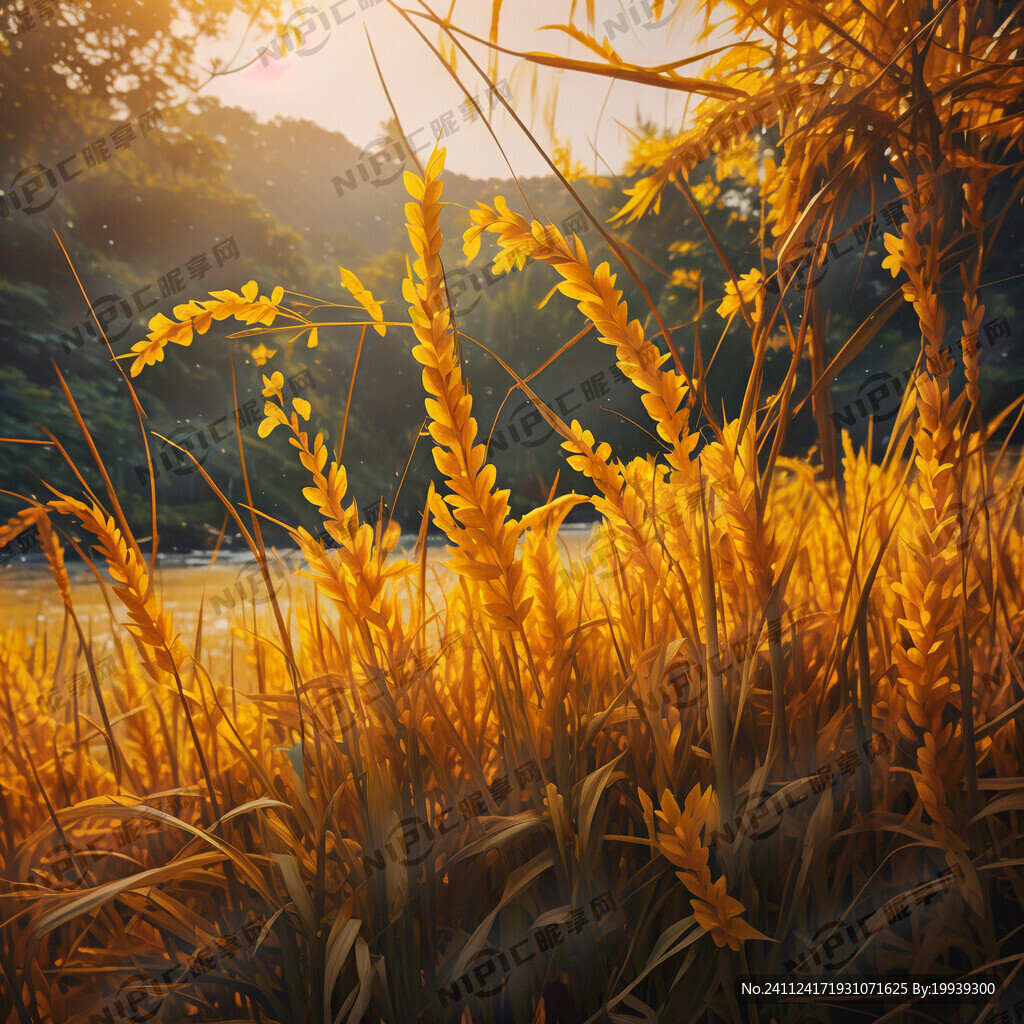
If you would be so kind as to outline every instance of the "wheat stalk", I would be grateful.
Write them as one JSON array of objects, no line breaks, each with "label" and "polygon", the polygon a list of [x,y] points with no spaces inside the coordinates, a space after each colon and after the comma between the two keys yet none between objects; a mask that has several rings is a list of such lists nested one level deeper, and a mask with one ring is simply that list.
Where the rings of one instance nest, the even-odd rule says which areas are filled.
[{"label": "wheat stalk", "polygon": [[739,950],[744,942],[753,938],[765,937],[740,917],[745,911],[741,902],[728,895],[724,875],[713,881],[708,863],[709,851],[700,838],[710,815],[714,794],[710,787],[703,793],[699,782],[687,793],[682,811],[670,791],[662,793],[661,809],[655,813],[665,827],[659,827],[656,838],[657,849],[672,863],[681,869],[676,874],[693,896],[692,905],[696,921],[709,932],[717,946]]},{"label": "wheat stalk", "polygon": [[515,552],[522,528],[510,515],[508,490],[496,490],[496,469],[486,461],[486,446],[475,443],[478,432],[472,413],[472,399],[463,385],[461,365],[456,355],[456,336],[445,300],[443,272],[439,255],[442,241],[440,219],[444,149],[433,152],[422,179],[407,171],[404,182],[414,202],[406,204],[410,242],[418,257],[402,286],[418,345],[413,350],[413,357],[421,364],[430,434],[435,443],[434,458],[452,494],[433,496],[431,511],[453,544],[450,567],[458,574],[480,581],[487,595],[486,608],[498,628],[521,631],[530,602],[523,595],[522,564]]},{"label": "wheat stalk", "polygon": [[100,540],[96,547],[106,559],[111,576],[117,585],[113,589],[127,610],[131,620],[126,626],[136,643],[151,675],[158,679],[151,665],[151,658],[159,669],[175,675],[190,656],[188,650],[173,630],[173,617],[164,611],[159,598],[152,586],[142,558],[134,544],[130,548],[112,516],[107,516],[97,503],[87,504],[62,494],[59,499],[49,502],[49,506],[61,513],[75,516],[84,528]]}]

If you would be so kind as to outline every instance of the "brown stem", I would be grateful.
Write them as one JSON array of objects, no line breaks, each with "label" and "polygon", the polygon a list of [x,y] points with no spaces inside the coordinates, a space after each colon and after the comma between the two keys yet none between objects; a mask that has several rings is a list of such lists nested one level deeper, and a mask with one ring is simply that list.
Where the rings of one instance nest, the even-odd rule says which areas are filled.
[{"label": "brown stem", "polygon": [[[825,386],[816,390],[812,397],[812,410],[817,426],[823,471],[826,480],[837,480],[837,467],[831,394],[830,389]],[[820,380],[825,370],[825,335],[824,318],[819,297],[815,294],[811,299],[812,329],[809,344],[811,362],[812,380]]]},{"label": "brown stem", "polygon": [[956,652],[961,705],[964,753],[964,767],[966,778],[970,813],[973,818],[979,811],[976,747],[973,714],[973,686],[974,672],[967,645],[966,636],[958,627],[956,634]]},{"label": "brown stem", "polygon": [[859,735],[857,739],[860,755],[860,766],[858,774],[858,802],[862,813],[868,813],[871,809],[871,791],[868,752],[872,736],[872,719],[870,677],[870,665],[866,616],[860,618],[857,635],[858,655],[859,711],[855,707],[854,714],[855,727],[859,722]]}]

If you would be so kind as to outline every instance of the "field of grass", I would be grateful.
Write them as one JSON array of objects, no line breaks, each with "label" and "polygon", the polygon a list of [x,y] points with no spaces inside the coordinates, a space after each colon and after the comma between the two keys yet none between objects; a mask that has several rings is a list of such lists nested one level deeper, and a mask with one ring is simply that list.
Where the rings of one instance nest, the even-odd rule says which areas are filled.
[{"label": "field of grass", "polygon": [[[827,377],[821,310],[810,290],[799,322],[766,296],[769,275],[786,285],[787,232],[838,216],[845,170],[811,192],[813,138],[787,148],[787,164],[761,165],[776,272],[729,273],[719,313],[751,329],[750,377],[742,409],[713,414],[699,344],[689,373],[648,309],[627,308],[618,271],[591,262],[583,243],[497,199],[473,212],[464,252],[495,242],[494,273],[535,262],[550,274],[554,302],[570,302],[642,396],[659,453],[624,461],[576,420],[565,422],[509,368],[509,375],[557,433],[577,486],[515,519],[477,422],[442,263],[444,148],[406,178],[409,251],[405,318],[392,319],[352,272],[341,268],[340,289],[367,314],[363,331],[403,331],[423,377],[425,436],[443,483],[427,495],[417,544],[402,552],[397,522],[367,523],[349,494],[343,450],[332,448],[308,401],[284,396],[282,374],[266,366],[261,436],[292,450],[324,532],[284,525],[301,555],[284,564],[263,544],[267,518],[247,500],[229,501],[203,467],[196,467],[258,561],[247,603],[208,605],[236,578],[213,577],[202,597],[159,584],[141,537],[158,523],[130,524],[94,447],[99,487],[31,502],[0,531],[0,545],[32,532],[53,576],[53,611],[42,620],[11,615],[0,638],[0,1018],[14,1022],[227,1021],[287,1024],[762,1022],[1020,1019],[1024,979],[1024,453],[1008,442],[1024,404],[984,421],[977,406],[980,255],[986,245],[983,155],[956,181],[966,204],[961,227],[979,254],[962,269],[966,387],[957,395],[939,357],[943,334],[941,220],[952,207],[913,203],[908,180],[940,180],[960,172],[914,148],[931,128],[918,123],[903,152],[903,228],[884,237],[896,300],[914,306],[923,355],[878,461],[842,435],[834,449],[825,386],[810,399],[823,430],[820,451],[798,459],[783,448],[801,357]],[[158,373],[166,345],[196,343],[215,320],[236,319],[255,334],[285,322],[302,336],[318,329],[275,287],[267,297],[254,281],[154,318],[129,373]],[[698,143],[690,136],[645,142],[650,175],[631,190],[622,219],[649,213]],[[793,369],[776,395],[760,393],[770,331],[792,350]],[[565,543],[565,517],[584,506],[601,518],[586,546]],[[72,545],[95,581],[86,619],[81,577],[72,590],[64,555]],[[801,106],[771,115],[831,137],[820,113]],[[879,52],[882,43],[859,23],[829,37]],[[446,535],[443,574],[428,547],[428,525]],[[61,379],[83,437],[89,424]]]},{"label": "field of grass", "polygon": [[[515,522],[485,456],[456,356],[438,265],[442,151],[410,182],[410,235],[417,258],[407,290],[437,462],[448,484],[428,505],[450,540],[449,583],[428,593],[426,532],[408,558],[393,557],[398,526],[371,528],[345,500],[346,478],[298,398],[287,407],[274,376],[266,377],[267,425],[290,435],[333,545],[294,531],[311,585],[284,615],[277,594],[220,634],[179,633],[117,503],[62,497],[27,510],[0,539],[34,524],[67,612],[62,636],[50,628],[4,634],[0,654],[7,733],[2,751],[5,999],[17,1019],[265,1020],[632,1019],[642,1005],[666,1020],[743,1017],[740,979],[841,977],[961,976],[1005,959],[1019,941],[1020,790],[1021,510],[1024,465],[978,434],[951,427],[948,394],[925,375],[899,417],[900,442],[881,466],[846,446],[840,487],[801,462],[779,457],[767,473],[756,457],[758,420],[731,420],[695,459],[684,383],[621,303],[606,266],[592,270],[580,246],[499,206],[476,215],[481,226],[553,267],[645,400],[668,455],[619,465],[589,433],[555,418],[571,467],[596,484],[597,497],[562,496]],[[96,665],[97,637],[82,633],[51,513],[89,533],[112,578],[112,654]],[[603,518],[591,551],[566,562],[557,535],[569,508],[589,499]],[[260,552],[259,522],[236,521]],[[239,930],[259,925],[234,954]]]}]

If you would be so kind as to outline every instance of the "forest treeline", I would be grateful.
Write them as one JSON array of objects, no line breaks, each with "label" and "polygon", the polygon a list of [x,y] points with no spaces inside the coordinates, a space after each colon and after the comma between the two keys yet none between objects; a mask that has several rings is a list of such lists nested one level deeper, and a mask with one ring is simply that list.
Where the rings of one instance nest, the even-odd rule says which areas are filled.
[{"label": "forest treeline", "polygon": [[[91,461],[59,383],[60,373],[83,413],[130,516],[138,523],[148,518],[149,474],[137,417],[123,376],[112,363],[95,321],[101,323],[116,356],[144,338],[150,317],[254,279],[266,294],[279,285],[320,320],[359,321],[339,284],[339,264],[352,269],[384,306],[386,320],[408,320],[400,286],[405,271],[402,169],[417,169],[393,124],[365,148],[309,122],[279,119],[263,124],[247,112],[205,100],[186,111],[158,112],[132,138],[95,119],[56,128],[39,151],[7,154],[2,177],[9,198],[24,195],[25,168],[63,168],[73,180],[45,183],[32,199],[38,212],[8,204],[0,221],[1,437],[45,440],[44,419],[79,466]],[[224,510],[191,462],[156,435],[189,449],[231,500],[244,500],[239,439],[257,506],[282,521],[310,525],[312,510],[301,500],[297,469],[279,447],[256,436],[263,405],[261,374],[281,369],[288,393],[311,401],[316,425],[335,447],[343,431],[351,491],[369,516],[380,504],[408,530],[416,530],[434,466],[422,441],[423,394],[410,331],[366,332],[346,425],[344,416],[362,328],[341,326],[319,330],[315,349],[278,327],[259,337],[229,338],[239,325],[220,321],[190,349],[170,345],[163,364],[133,382],[147,417],[164,550],[203,548],[216,542]],[[458,240],[476,203],[524,193],[534,218],[582,236],[593,266],[607,258],[636,314],[655,324],[649,306],[587,216],[556,177],[482,181],[446,174],[444,261],[477,419],[491,435],[490,449],[515,511],[531,507],[552,490],[587,492],[589,482],[566,469],[556,435],[490,352],[527,378],[579,332],[583,323],[574,305],[557,294],[538,309],[555,282],[542,266],[495,275],[487,248],[467,266]],[[750,361],[749,343],[717,313],[727,277],[695,214],[678,193],[665,194],[662,215],[616,229],[607,226],[636,176],[573,182],[582,203],[621,241],[634,266],[687,368],[699,342],[711,408],[737,411],[747,381],[735,368]],[[627,458],[654,452],[659,442],[646,431],[639,396],[591,332],[546,367],[530,385],[564,420],[578,419]],[[829,336],[847,337],[857,314],[875,305],[885,286],[881,237],[895,215],[884,180],[875,195],[863,195],[833,235],[827,264],[809,281],[797,265],[786,293],[798,322],[804,288],[819,288],[827,298]],[[918,341],[906,309],[831,383],[835,425],[862,441],[873,417],[876,446],[882,444],[917,356]],[[740,168],[725,174],[710,163],[691,180],[704,217],[727,257],[736,267],[757,263],[758,181]],[[986,407],[1000,408],[1020,392],[1021,361],[1011,357],[1024,329],[1012,299],[1015,258],[1008,247],[1005,268],[993,267],[979,349],[992,368],[984,379]],[[0,475],[6,489],[44,499],[38,476],[74,485],[55,446],[0,446]],[[788,426],[786,449],[804,456],[817,440],[807,409]],[[762,155],[779,145],[778,137],[753,128]],[[55,235],[56,231],[93,306],[91,313]],[[3,495],[4,518],[25,502]],[[779,381],[790,356],[780,339]]]}]

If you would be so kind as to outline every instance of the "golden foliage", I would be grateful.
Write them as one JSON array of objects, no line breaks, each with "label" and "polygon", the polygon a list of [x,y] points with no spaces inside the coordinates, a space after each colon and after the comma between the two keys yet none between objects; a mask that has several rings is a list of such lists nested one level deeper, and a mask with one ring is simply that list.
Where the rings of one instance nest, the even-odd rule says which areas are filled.
[{"label": "golden foliage", "polygon": [[157,667],[175,675],[189,656],[187,649],[173,630],[173,616],[164,612],[158,595],[152,586],[140,552],[132,540],[129,544],[112,516],[106,514],[96,502],[88,504],[63,494],[59,499],[49,502],[50,507],[61,513],[75,516],[83,527],[99,539],[96,549],[105,557],[112,579],[118,584],[113,589],[128,611],[130,620],[125,626],[143,655],[150,655]]},{"label": "golden foliage", "polygon": [[[303,490],[336,548],[296,526],[288,531],[306,558],[308,589],[233,616],[231,635],[179,637],[122,513],[63,494],[0,527],[0,541],[36,524],[69,621],[78,624],[51,512],[65,514],[98,540],[144,672],[116,645],[117,680],[101,689],[90,644],[79,630],[94,689],[36,720],[25,715],[81,655],[26,635],[0,633],[0,776],[5,812],[0,952],[23,1019],[84,1019],[133,974],[110,950],[153,974],[169,955],[198,964],[191,934],[209,943],[256,910],[262,917],[258,962],[225,967],[222,986],[164,994],[166,1019],[430,1020],[474,964],[579,908],[616,904],[586,939],[597,970],[570,980],[588,1019],[636,1010],[637,1019],[679,1019],[681,1005],[727,1018],[735,1006],[735,976],[779,975],[796,939],[847,921],[851,891],[885,902],[872,879],[883,871],[902,894],[915,893],[942,863],[955,870],[959,888],[928,950],[976,972],[1003,953],[1004,938],[980,920],[1022,860],[1020,658],[1024,634],[1023,456],[1008,466],[976,412],[979,378],[970,348],[985,309],[978,298],[989,173],[1023,137],[1017,103],[1021,28],[987,24],[983,5],[795,6],[776,0],[709,1],[702,9],[708,35],[719,16],[743,37],[698,78],[637,66],[578,25],[563,26],[613,76],[703,95],[692,122],[670,139],[641,139],[622,222],[657,210],[664,191],[714,151],[717,180],[696,189],[696,201],[716,202],[719,174],[762,183],[765,258],[781,263],[818,246],[854,190],[887,162],[904,198],[905,226],[885,239],[888,268],[916,312],[928,366],[913,382],[880,465],[843,435],[840,479],[779,453],[793,378],[765,403],[759,381],[775,321],[767,323],[765,265],[728,284],[718,312],[751,317],[754,364],[742,413],[696,433],[704,382],[674,366],[629,309],[609,262],[593,267],[582,242],[512,211],[501,196],[474,211],[462,248],[474,258],[486,233],[497,240],[496,272],[541,263],[638,390],[665,452],[624,462],[589,429],[542,410],[591,495],[553,497],[517,520],[482,442],[444,282],[442,149],[405,181],[412,262],[402,286],[441,488],[427,495],[427,513],[449,540],[448,576],[429,565],[425,521],[413,560],[398,556],[399,524],[361,524],[344,469],[302,398],[285,403],[281,372],[264,376],[263,439],[283,427],[310,482]],[[156,318],[134,352],[133,376],[221,318],[266,328],[287,315],[315,347],[318,327],[251,283]],[[967,392],[954,398],[938,358],[944,326],[942,240],[955,227],[979,247],[962,272]],[[196,798],[194,810],[143,814],[158,827],[145,841],[112,839],[109,827],[167,791]],[[568,511],[587,502],[602,518],[595,551],[560,551]],[[383,309],[352,272],[340,267],[341,283],[383,335]],[[543,984],[522,973],[522,1019],[548,1019]],[[758,167],[750,131],[777,123],[784,150]],[[899,935],[885,947],[886,968],[912,974],[916,954]],[[93,728],[89,715],[105,690],[118,714]],[[820,337],[785,329],[794,360]],[[593,70],[590,65],[532,53],[534,63]],[[270,577],[263,541],[250,537],[265,583]],[[927,13],[927,47],[909,44]],[[490,38],[496,42],[501,0],[493,0]]]}]

